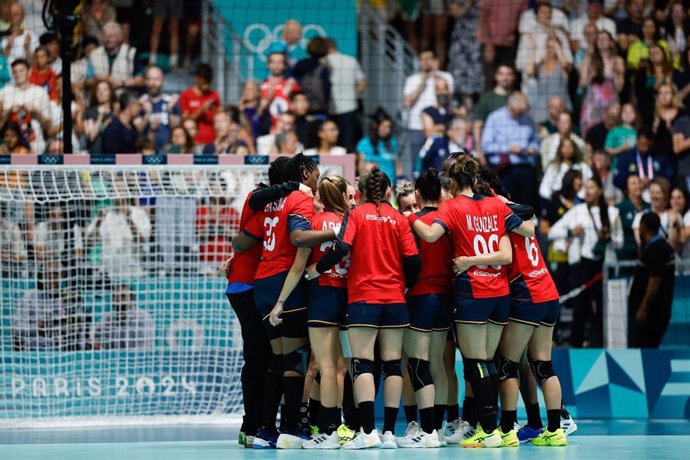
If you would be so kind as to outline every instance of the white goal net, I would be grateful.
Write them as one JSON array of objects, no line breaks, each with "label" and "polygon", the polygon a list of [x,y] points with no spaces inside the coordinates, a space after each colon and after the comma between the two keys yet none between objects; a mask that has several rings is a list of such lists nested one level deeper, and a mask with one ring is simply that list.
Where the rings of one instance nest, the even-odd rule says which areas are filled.
[{"label": "white goal net", "polygon": [[193,420],[225,418],[242,413],[240,375],[242,361],[240,329],[224,294],[226,281],[215,274],[215,267],[231,254],[231,238],[238,230],[240,210],[247,192],[259,181],[266,181],[266,166],[154,166],[6,167],[0,171],[0,271],[0,425],[22,426],[46,422],[76,424],[80,421],[115,423],[149,416],[166,421],[172,416]]}]

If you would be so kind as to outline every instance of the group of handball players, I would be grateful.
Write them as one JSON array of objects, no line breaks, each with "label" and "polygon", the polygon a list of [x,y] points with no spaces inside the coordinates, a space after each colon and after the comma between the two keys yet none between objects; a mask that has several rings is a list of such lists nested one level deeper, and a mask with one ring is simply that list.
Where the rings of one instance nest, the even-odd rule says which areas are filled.
[{"label": "group of handball players", "polygon": [[[537,446],[564,446],[576,426],[562,403],[560,383],[551,362],[552,334],[559,312],[559,296],[534,236],[534,209],[511,201],[494,172],[482,169],[474,158],[461,152],[450,155],[445,173],[431,169],[420,175],[413,187],[399,189],[394,208],[391,180],[377,167],[359,176],[356,188],[340,176],[321,177],[316,163],[308,156],[277,157],[268,168],[269,185],[261,184],[246,197],[240,220],[240,232],[233,240],[234,255],[218,268],[228,278],[227,297],[238,318],[244,342],[244,363],[241,375],[245,413],[239,441],[244,447],[290,449],[436,448],[456,444],[466,448],[515,447],[527,442]],[[461,351],[466,395],[460,416],[458,380],[455,370],[455,346]],[[375,398],[381,389],[384,409],[382,430],[376,429]],[[521,393],[526,407],[528,422],[519,429],[515,411]],[[401,399],[408,425],[404,434],[395,432]],[[542,424],[536,386],[542,386],[548,423]]]}]

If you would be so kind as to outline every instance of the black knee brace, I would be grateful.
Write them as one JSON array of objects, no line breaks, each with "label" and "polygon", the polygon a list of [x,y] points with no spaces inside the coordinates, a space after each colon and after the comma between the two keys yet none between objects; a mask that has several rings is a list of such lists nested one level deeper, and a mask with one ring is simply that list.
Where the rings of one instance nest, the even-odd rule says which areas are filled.
[{"label": "black knee brace", "polygon": [[433,381],[430,369],[430,365],[429,361],[415,358],[408,358],[408,364],[407,366],[412,386],[415,392],[429,385],[433,385]]},{"label": "black knee brace", "polygon": [[480,380],[484,378],[489,378],[489,372],[487,364],[487,361],[483,360],[463,358],[463,371],[465,380],[471,383]]},{"label": "black knee brace", "polygon": [[489,376],[494,376],[498,374],[497,368],[496,359],[495,357],[492,357],[487,360],[487,367],[489,374]]},{"label": "black knee brace", "polygon": [[384,380],[391,377],[395,376],[402,377],[401,359],[396,359],[398,360],[384,361],[382,363],[382,371]]},{"label": "black knee brace", "polygon": [[528,356],[530,367],[535,378],[541,387],[545,381],[554,376],[557,376],[553,368],[552,361],[543,361],[533,360]]},{"label": "black knee brace", "polygon": [[497,356],[498,365],[498,369],[497,369],[499,380],[504,381],[510,379],[519,379],[519,363],[510,360],[506,358],[499,353]]},{"label": "black knee brace", "polygon": [[309,365],[310,349],[309,345],[305,345],[289,353],[284,355],[284,371],[293,371],[303,375],[305,375]]},{"label": "black knee brace", "polygon": [[351,375],[354,382],[360,375],[367,374],[373,374],[374,369],[374,365],[373,361],[365,359],[352,358],[351,363]]},{"label": "black knee brace", "polygon": [[278,354],[272,354],[271,360],[268,368],[269,372],[280,374],[284,373],[284,360],[282,355]]}]

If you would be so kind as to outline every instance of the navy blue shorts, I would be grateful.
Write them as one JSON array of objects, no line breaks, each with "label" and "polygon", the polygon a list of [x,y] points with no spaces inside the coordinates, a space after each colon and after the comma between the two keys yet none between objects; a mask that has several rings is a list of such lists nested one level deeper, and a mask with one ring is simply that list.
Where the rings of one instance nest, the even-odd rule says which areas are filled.
[{"label": "navy blue shorts", "polygon": [[440,331],[444,331],[449,330],[453,317],[453,300],[451,296],[446,294],[425,294],[423,295],[411,296],[407,297],[407,304],[409,312],[410,324],[411,329],[423,332]]},{"label": "navy blue shorts", "polygon": [[261,316],[268,328],[270,341],[277,337],[300,338],[308,336],[307,325],[307,282],[303,277],[284,304],[283,323],[275,328],[268,323],[268,318],[277,301],[288,273],[287,271],[270,277],[256,280],[254,286],[254,294],[256,306]]},{"label": "navy blue shorts", "polygon": [[485,324],[489,322],[499,325],[506,325],[509,321],[511,301],[510,296],[506,296],[493,298],[483,298],[479,299],[463,296],[455,296],[455,310],[454,319],[455,323],[472,324]]},{"label": "navy blue shorts", "polygon": [[348,327],[366,327],[380,329],[385,328],[390,329],[401,328],[405,328],[409,326],[409,313],[406,304],[402,303],[396,304],[377,304],[360,302],[347,305],[347,312],[346,323]]},{"label": "navy blue shorts", "polygon": [[347,312],[347,289],[327,286],[319,286],[317,278],[309,282],[308,291],[308,298],[307,321],[308,327],[335,327],[344,323]]},{"label": "navy blue shorts", "polygon": [[510,312],[510,321],[521,323],[537,327],[541,325],[553,327],[556,323],[560,310],[560,304],[558,300],[539,303],[533,303],[529,302],[512,300]]}]

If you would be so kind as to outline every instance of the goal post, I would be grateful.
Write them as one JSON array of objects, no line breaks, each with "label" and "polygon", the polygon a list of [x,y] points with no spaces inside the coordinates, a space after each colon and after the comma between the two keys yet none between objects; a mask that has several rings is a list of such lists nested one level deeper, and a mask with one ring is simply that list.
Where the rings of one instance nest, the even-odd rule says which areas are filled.
[{"label": "goal post", "polygon": [[[244,198],[257,182],[267,182],[267,165],[233,159],[240,164],[223,164],[223,158],[210,165],[151,164],[122,164],[146,162],[139,157],[113,158],[113,165],[69,165],[69,161],[82,161],[67,156],[59,159],[62,165],[36,164],[47,160],[35,157],[18,161],[32,164],[0,166],[0,272],[0,426],[41,426],[143,423],[225,422],[239,419],[243,411],[241,389],[242,343],[239,325],[224,294],[226,281],[214,273],[217,265],[231,255],[231,239],[237,232]],[[321,171],[349,176],[355,159],[348,157],[352,164],[323,157],[319,160]],[[267,163],[268,159],[250,159],[245,161]]]}]

